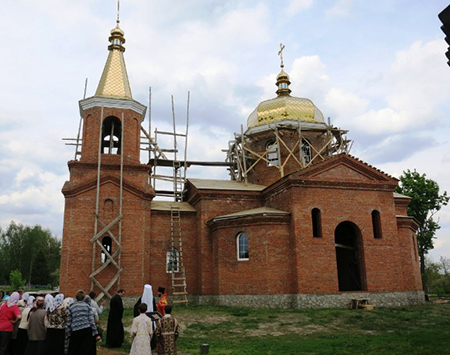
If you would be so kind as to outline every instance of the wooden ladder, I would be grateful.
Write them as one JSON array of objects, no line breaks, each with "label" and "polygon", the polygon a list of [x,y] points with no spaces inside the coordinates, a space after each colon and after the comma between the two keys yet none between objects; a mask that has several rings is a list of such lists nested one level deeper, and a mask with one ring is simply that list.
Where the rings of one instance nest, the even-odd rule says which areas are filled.
[{"label": "wooden ladder", "polygon": [[183,259],[183,250],[181,228],[181,220],[180,207],[171,205],[171,236],[172,258],[171,268],[173,304],[183,304],[187,305],[188,301],[187,296],[188,295],[186,277]]}]

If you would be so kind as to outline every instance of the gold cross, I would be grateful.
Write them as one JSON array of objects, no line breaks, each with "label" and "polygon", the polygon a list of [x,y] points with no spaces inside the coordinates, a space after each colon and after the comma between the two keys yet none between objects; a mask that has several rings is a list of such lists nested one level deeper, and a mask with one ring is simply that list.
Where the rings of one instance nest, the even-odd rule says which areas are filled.
[{"label": "gold cross", "polygon": [[280,51],[278,53],[279,57],[280,55],[281,63],[281,68],[284,68],[283,55],[283,53],[282,53],[285,47],[285,44],[284,46],[281,42],[280,45]]},{"label": "gold cross", "polygon": [[118,0],[117,3],[117,19],[116,21],[118,25],[120,22],[120,0]]}]

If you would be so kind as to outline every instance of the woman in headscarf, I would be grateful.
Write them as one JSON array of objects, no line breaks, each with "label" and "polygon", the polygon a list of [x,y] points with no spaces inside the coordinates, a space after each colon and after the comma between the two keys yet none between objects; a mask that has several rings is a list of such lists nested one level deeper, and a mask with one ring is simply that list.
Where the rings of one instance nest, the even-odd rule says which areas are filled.
[{"label": "woman in headscarf", "polygon": [[[17,321],[14,325],[14,330],[13,330],[11,339],[10,344],[10,350],[12,355],[14,355],[18,354],[20,345],[18,341],[18,331],[20,323],[20,321]],[[26,307],[28,298],[29,298],[29,294],[27,293],[23,294],[22,296],[20,292],[19,291],[19,295],[21,295],[21,300],[20,298],[17,304],[22,315],[23,311]]]},{"label": "woman in headscarf", "polygon": [[44,308],[45,302],[43,297],[37,297],[35,307],[32,308],[28,316],[28,338],[29,340],[25,351],[25,355],[43,355],[45,348],[46,333],[45,318],[47,312]]},{"label": "woman in headscarf", "polygon": [[27,332],[28,324],[28,316],[30,311],[34,305],[35,297],[33,296],[29,296],[27,297],[26,306],[22,312],[22,317],[20,321],[17,337],[17,345],[18,343],[17,351],[18,355],[23,355],[25,351],[28,341],[28,336]]},{"label": "woman in headscarf", "polygon": [[64,355],[65,335],[65,330],[67,323],[68,313],[66,309],[63,305],[64,299],[64,294],[58,294],[54,299],[52,296],[51,302],[46,307],[47,312],[46,319],[47,334],[46,343],[46,355]]},{"label": "woman in headscarf", "polygon": [[20,298],[19,292],[13,292],[6,302],[3,303],[0,307],[0,355],[4,355],[8,353],[9,344],[14,327],[14,324],[21,318],[21,314],[19,308],[17,304]]}]

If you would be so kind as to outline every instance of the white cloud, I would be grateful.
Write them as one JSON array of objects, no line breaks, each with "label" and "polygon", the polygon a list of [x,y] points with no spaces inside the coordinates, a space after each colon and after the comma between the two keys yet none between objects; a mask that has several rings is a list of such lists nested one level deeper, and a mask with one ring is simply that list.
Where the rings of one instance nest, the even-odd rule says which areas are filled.
[{"label": "white cloud", "polygon": [[288,16],[292,16],[297,14],[311,7],[313,0],[290,0],[288,5],[286,9],[286,13]]},{"label": "white cloud", "polygon": [[446,50],[445,42],[441,40],[436,40],[424,43],[420,41],[414,42],[408,49],[397,52],[396,59],[391,68],[388,78],[390,88],[390,94],[388,98],[388,102],[390,106],[397,110],[407,110],[416,112],[416,116],[425,116],[428,123],[435,118],[432,114],[436,104],[443,100],[448,100],[448,85],[449,76],[444,54]]},{"label": "white cloud", "polygon": [[354,118],[362,114],[366,109],[368,107],[369,101],[360,97],[356,94],[347,91],[341,88],[331,88],[327,93],[324,102],[326,108],[330,110],[331,113],[337,113],[338,115],[337,123],[341,125],[341,126],[350,125]]},{"label": "white cloud", "polygon": [[[366,135],[383,135],[396,134],[400,132],[407,132],[420,128],[425,128],[429,130],[434,130],[434,124],[440,122],[443,118],[438,107],[447,99],[448,91],[448,69],[441,64],[444,51],[443,41],[431,41],[426,43],[418,42],[413,43],[409,48],[397,52],[395,60],[384,76],[387,92],[379,93],[385,97],[385,107],[379,108],[370,103],[369,99],[350,92],[346,92],[338,88],[330,88],[325,101],[332,111],[336,112],[338,123],[347,125],[353,131],[362,132]],[[352,117],[348,104],[354,108]],[[367,107],[367,111],[361,113],[361,109]]]},{"label": "white cloud", "polygon": [[325,90],[327,89],[329,77],[326,73],[325,66],[318,55],[313,55],[309,56],[305,56],[295,59],[293,63],[292,68],[289,74],[292,82],[291,88],[294,96],[313,98],[323,98],[325,94]]},{"label": "white cloud", "polygon": [[336,3],[330,8],[325,13],[327,17],[334,17],[347,16],[350,14],[354,1],[355,0],[336,0]]}]

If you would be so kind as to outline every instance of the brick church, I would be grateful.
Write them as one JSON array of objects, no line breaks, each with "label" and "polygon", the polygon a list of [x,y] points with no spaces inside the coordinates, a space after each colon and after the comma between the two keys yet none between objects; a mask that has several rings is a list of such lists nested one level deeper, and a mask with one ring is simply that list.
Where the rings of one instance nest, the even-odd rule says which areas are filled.
[{"label": "brick church", "polygon": [[99,296],[110,298],[120,288],[124,288],[130,301],[142,293],[144,283],[167,288],[171,300],[199,304],[234,305],[257,307],[343,307],[353,298],[368,298],[375,306],[418,304],[424,301],[416,242],[417,222],[406,213],[409,198],[394,192],[398,180],[350,155],[346,132],[332,126],[311,100],[291,96],[289,75],[284,71],[281,47],[281,70],[276,79],[276,97],[260,103],[248,118],[246,130],[236,135],[225,160],[231,176],[230,180],[191,179],[177,180],[177,170],[184,162],[166,159],[166,165],[174,165],[174,179],[181,187],[173,201],[159,200],[151,179],[152,169],[164,159],[161,154],[148,162],[141,163],[141,138],[144,134],[155,153],[159,148],[142,126],[148,108],[133,99],[124,59],[124,33],[118,24],[111,32],[108,57],[95,95],[79,101],[82,127],[74,160],[68,162],[70,178],[62,188],[65,202],[60,291],[70,296],[80,289],[96,291]]}]

